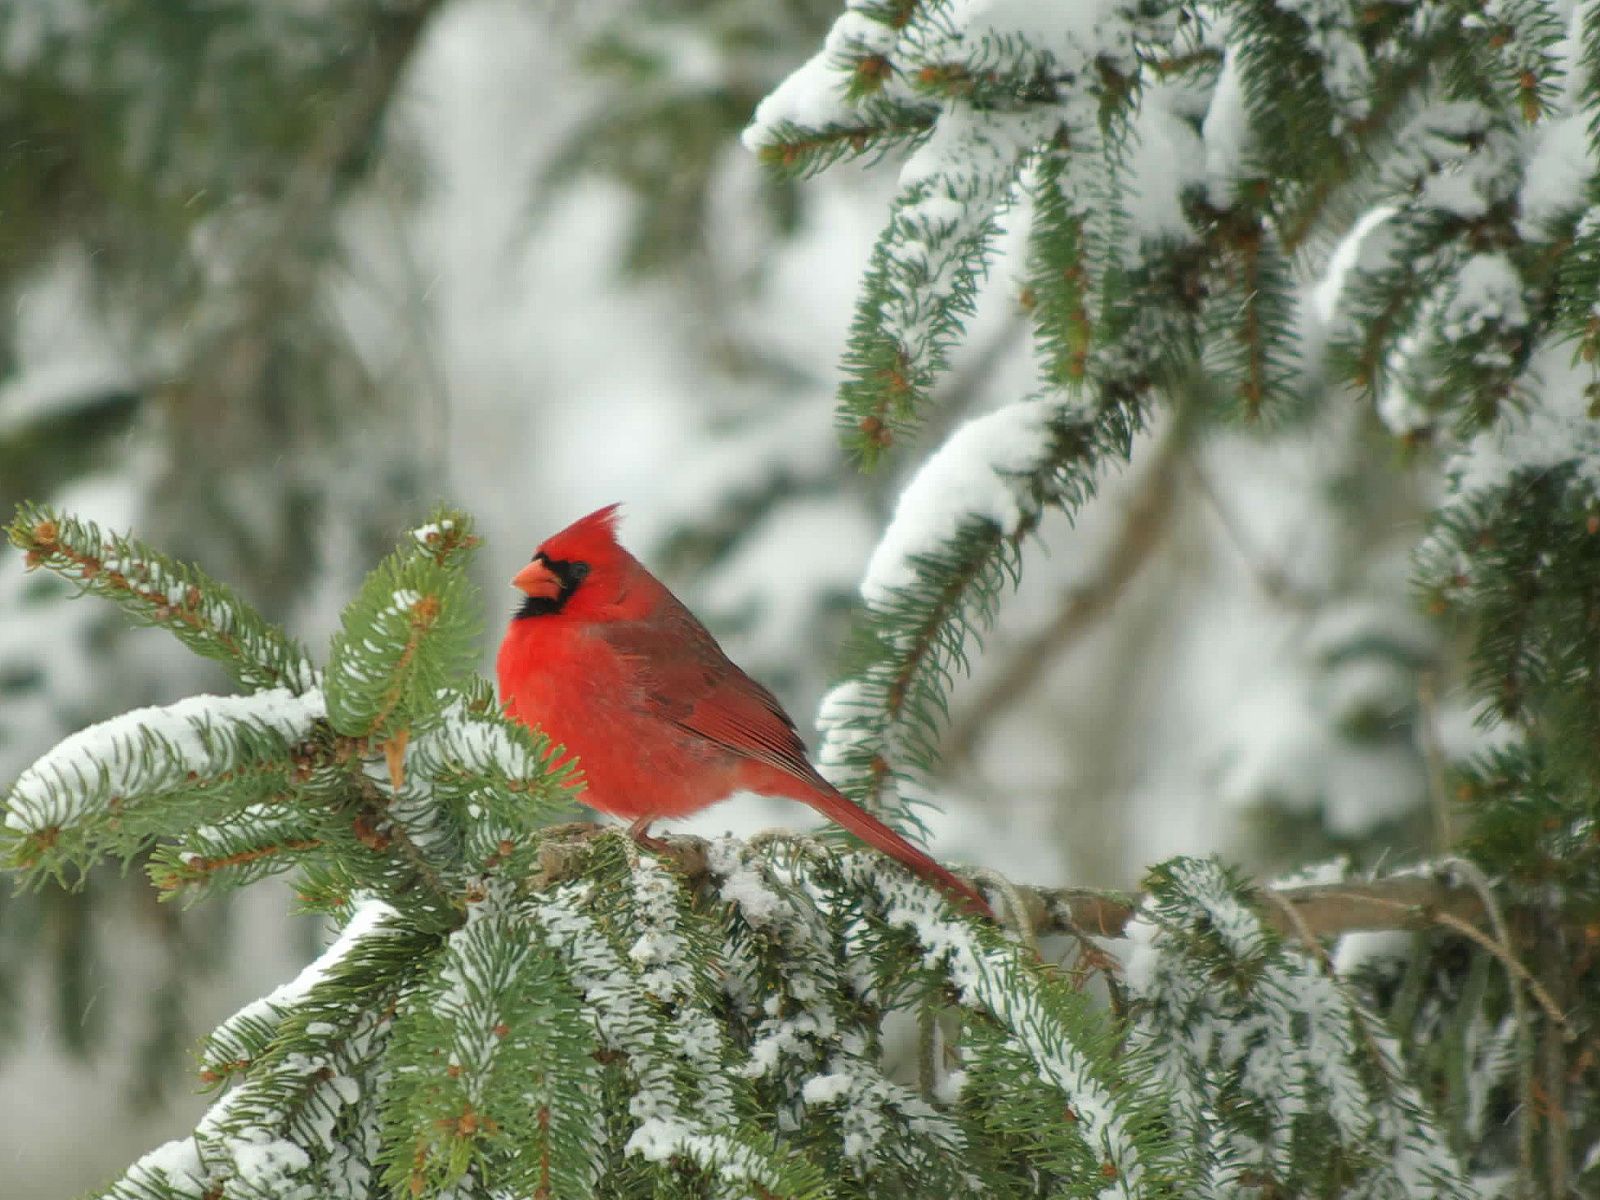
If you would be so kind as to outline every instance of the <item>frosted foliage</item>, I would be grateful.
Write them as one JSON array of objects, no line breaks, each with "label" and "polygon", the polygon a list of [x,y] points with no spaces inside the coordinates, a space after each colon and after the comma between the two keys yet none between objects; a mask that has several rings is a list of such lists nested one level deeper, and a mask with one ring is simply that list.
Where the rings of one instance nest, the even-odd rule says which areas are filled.
[{"label": "frosted foliage", "polygon": [[841,682],[825,695],[819,705],[816,724],[821,737],[816,758],[818,770],[837,785],[843,777],[848,754],[851,748],[866,743],[872,737],[862,723],[863,717],[870,713],[873,706],[861,681],[852,679]]},{"label": "frosted foliage", "polygon": [[469,1102],[475,1107],[484,1107],[483,1087],[495,1070],[497,1056],[505,1052],[505,1040],[495,1032],[511,1015],[501,1010],[500,1002],[511,993],[512,986],[531,950],[525,945],[508,954],[507,945],[514,945],[519,932],[511,923],[496,922],[503,906],[487,902],[475,906],[470,924],[451,935],[440,977],[442,991],[432,999],[433,1011],[449,1023],[452,1033],[449,1066],[459,1068]]},{"label": "frosted foliage", "polygon": [[889,288],[881,318],[883,330],[897,343],[908,367],[914,371],[937,366],[945,306],[957,291],[963,273],[971,270],[971,258],[987,237],[995,209],[1008,198],[1024,154],[1056,127],[1056,114],[1036,111],[1002,115],[954,102],[945,111],[929,138],[908,160],[901,174],[902,193],[883,244]]},{"label": "frosted foliage", "polygon": [[[1488,327],[1495,326],[1511,334],[1527,324],[1529,319],[1521,278],[1507,257],[1500,253],[1480,253],[1467,258],[1457,273],[1455,287],[1438,315],[1440,334],[1446,342],[1481,336]],[[1481,365],[1499,367],[1510,366],[1510,358],[1502,350],[1495,359],[1486,361],[1479,357]]]},{"label": "frosted foliage", "polygon": [[[1296,1140],[1318,1113],[1331,1120],[1337,1145],[1372,1157],[1352,1195],[1404,1198],[1470,1195],[1458,1163],[1409,1084],[1392,1038],[1344,985],[1315,959],[1276,946],[1253,910],[1241,901],[1226,874],[1211,860],[1181,860],[1162,869],[1169,875],[1127,932],[1125,982],[1137,1005],[1131,1043],[1149,1056],[1155,1075],[1170,1091],[1170,1108],[1182,1128],[1225,1131],[1210,1148],[1215,1187],[1230,1173],[1262,1166],[1280,1178],[1291,1178],[1296,1168]],[[1260,1121],[1224,1120],[1214,1106],[1229,1089]],[[1235,987],[1217,987],[1215,978],[1234,979]]]},{"label": "frosted foliage", "polygon": [[1506,484],[1514,473],[1545,470],[1567,463],[1574,464],[1579,480],[1600,498],[1600,426],[1589,413],[1590,401],[1585,389],[1591,379],[1589,368],[1575,364],[1569,347],[1545,345],[1536,353],[1527,371],[1533,386],[1525,404],[1470,440],[1447,461],[1446,471],[1461,497]]},{"label": "frosted foliage", "polygon": [[1470,1138],[1481,1139],[1487,1134],[1493,1092],[1511,1078],[1517,1062],[1517,1029],[1514,1016],[1508,1013],[1492,1029],[1481,1010],[1466,1027],[1465,1034],[1466,1079],[1467,1085],[1463,1126]]},{"label": "frosted foliage", "polygon": [[1541,236],[1557,220],[1586,206],[1585,190],[1600,163],[1588,133],[1588,120],[1583,113],[1575,113],[1561,118],[1541,123],[1536,132],[1536,146],[1527,163],[1518,197],[1521,229],[1525,236]]},{"label": "frosted foliage", "polygon": [[722,1171],[724,1179],[752,1181],[761,1178],[750,1151],[716,1132],[727,1113],[725,1097],[712,1096],[704,1119],[686,1106],[674,1060],[679,1056],[702,1065],[708,1048],[679,1041],[675,1047],[661,1046],[656,1037],[654,1016],[638,997],[635,978],[592,917],[581,910],[580,901],[592,885],[570,885],[531,906],[528,912],[550,943],[567,961],[573,982],[593,1013],[602,1045],[628,1054],[635,1087],[628,1109],[636,1127],[627,1144],[627,1153],[661,1162],[678,1153]]},{"label": "frosted foliage", "polygon": [[[728,995],[745,1009],[754,1029],[742,1074],[751,1079],[782,1079],[785,1093],[801,1101],[778,1114],[781,1129],[801,1129],[807,1108],[828,1108],[835,1113],[843,1129],[843,1151],[863,1177],[880,1164],[880,1155],[892,1144],[897,1155],[912,1155],[912,1166],[927,1171],[939,1170],[939,1155],[958,1157],[965,1152],[965,1139],[958,1125],[905,1087],[885,1077],[858,1031],[851,1028],[855,990],[842,974],[829,931],[810,907],[792,893],[793,877],[768,878],[774,867],[753,855],[746,844],[722,838],[709,846],[708,863],[723,899],[736,905],[744,921],[781,954],[780,994],[774,994],[758,983],[760,968],[737,950],[731,957],[744,963],[745,983],[729,982]],[[916,1140],[889,1137],[900,1125],[911,1132]],[[835,1016],[834,1005],[845,1005],[844,1021]],[[968,1177],[965,1185],[976,1194],[979,1182]]]},{"label": "frosted foliage", "polygon": [[[961,274],[973,270],[973,255],[981,249],[998,210],[1010,201],[1021,162],[1037,146],[1058,135],[1085,146],[1099,141],[1099,70],[1107,68],[1132,73],[1136,68],[1134,49],[1137,34],[1132,7],[1114,0],[1089,0],[1079,4],[1041,5],[1019,0],[971,0],[949,4],[924,26],[911,21],[897,62],[906,72],[947,70],[954,65],[978,77],[999,67],[1020,74],[1046,70],[1063,84],[1054,105],[1027,105],[1012,110],[946,97],[931,134],[902,167],[901,193],[883,240],[887,288],[880,319],[883,331],[895,340],[912,372],[939,365],[950,302],[959,295]],[[1153,219],[1162,219],[1159,205],[1150,206]]]},{"label": "frosted foliage", "polygon": [[[906,1123],[924,1144],[931,1142],[947,1153],[958,1154],[964,1149],[964,1141],[958,1127],[909,1090],[890,1081],[858,1055],[829,1062],[829,1070],[806,1080],[801,1089],[802,1101],[810,1108],[835,1110],[843,1131],[842,1147],[846,1157],[854,1161],[863,1176],[877,1165],[879,1150],[885,1141],[891,1114]],[[981,1183],[971,1177],[965,1182],[974,1194],[981,1193]]]},{"label": "frosted foliage", "polygon": [[1097,1194],[1137,1198],[1146,1171],[1124,1110],[1072,1041],[1068,1031],[1020,975],[1015,947],[995,948],[980,936],[971,924],[952,918],[944,899],[930,887],[858,854],[844,859],[845,871],[854,883],[879,895],[885,921],[912,934],[920,945],[924,965],[947,976],[963,1003],[991,1014],[1014,1046],[1035,1066],[1038,1078],[1061,1093],[1079,1119],[1074,1127],[1108,1166]]},{"label": "frosted foliage", "polygon": [[1368,94],[1370,70],[1357,33],[1355,8],[1344,0],[1278,0],[1279,7],[1297,16],[1311,33],[1307,43],[1320,59],[1323,83],[1335,109],[1333,133],[1343,133],[1350,124],[1366,117],[1371,109]]},{"label": "frosted foliage", "polygon": [[947,43],[932,39],[933,51],[952,52],[964,42],[1024,44],[1043,59],[1046,55],[1060,72],[1076,74],[1089,68],[1098,60],[1127,73],[1135,68],[1134,54],[1136,35],[1153,31],[1136,29],[1136,5],[1125,0],[1092,0],[1070,5],[1038,5],[1029,0],[957,0],[947,5],[949,26],[958,31]]},{"label": "frosted foliage", "polygon": [[641,855],[631,874],[636,912],[642,930],[628,952],[628,958],[640,968],[642,982],[647,991],[670,1002],[688,998],[693,988],[693,976],[686,959],[686,948],[682,937],[677,931],[680,896],[679,883],[653,858]]},{"label": "frosted foliage", "polygon": [[[869,562],[860,589],[870,609],[887,609],[919,581],[920,558],[940,553],[961,533],[992,530],[1014,538],[1036,514],[1025,477],[1050,453],[1052,425],[1070,410],[1057,403],[1039,400],[1016,403],[964,424],[926,461],[902,492],[892,519]],[[839,684],[823,698],[817,722],[820,738],[817,765],[838,784],[847,785],[851,751],[871,739],[879,678],[862,677]]]},{"label": "frosted foliage", "polygon": [[170,1193],[188,1200],[200,1200],[214,1194],[211,1175],[201,1161],[199,1148],[192,1136],[170,1141],[142,1156],[126,1174],[109,1189],[106,1200],[142,1200],[146,1196]]},{"label": "frosted foliage", "polygon": [[[1125,70],[1130,67],[1135,34],[1131,6],[1111,0],[1093,0],[1071,5],[1039,5],[1020,0],[960,0],[927,6],[938,19],[921,26],[915,19],[898,31],[873,0],[850,0],[830,31],[823,50],[787,78],[762,101],[744,138],[751,150],[779,140],[787,125],[815,131],[858,122],[857,104],[846,95],[855,79],[855,64],[872,55],[899,63],[907,76],[919,68],[963,64],[977,68],[989,54],[1026,54],[1051,62],[1064,78],[1084,74],[1098,58]],[[907,99],[906,86],[891,79],[886,86],[890,98]]]},{"label": "frosted foliage", "polygon": [[1204,146],[1204,163],[1209,196],[1213,203],[1224,205],[1232,204],[1234,183],[1245,173],[1249,148],[1249,131],[1242,77],[1236,51],[1230,47],[1225,51],[1222,69],[1206,110],[1201,129]]},{"label": "frosted foliage", "polygon": [[795,71],[761,101],[744,136],[745,145],[754,151],[773,139],[776,132],[788,124],[816,130],[852,122],[854,112],[845,95],[854,77],[854,63],[870,55],[886,55],[894,48],[895,32],[890,25],[865,14],[872,0],[849,0],[846,11],[836,20],[826,40],[824,49]]},{"label": "frosted foliage", "polygon": [[[36,582],[22,555],[4,553],[0,561],[0,678],[39,680],[33,691],[6,694],[0,750],[0,781],[13,781],[44,749],[61,739],[63,714],[98,714],[109,699],[107,684],[108,653],[96,635],[104,627],[105,612],[67,597],[41,602],[30,594]],[[151,465],[147,455],[133,454],[121,476],[93,476],[77,481],[60,495],[62,506],[113,525],[128,523]],[[9,410],[0,399],[0,414]],[[117,668],[127,670],[119,657]]]},{"label": "frosted foliage", "polygon": [[737,905],[744,919],[757,929],[776,924],[790,907],[791,901],[768,881],[762,869],[752,861],[744,844],[732,838],[718,838],[709,843],[707,855],[708,868],[719,881],[719,891],[723,898]]},{"label": "frosted foliage", "polygon": [[125,796],[174,787],[195,776],[214,777],[240,762],[240,734],[271,734],[291,745],[303,741],[326,712],[320,691],[297,695],[282,688],[241,696],[198,696],[166,706],[137,709],[74,733],[22,774],[13,788],[7,804],[6,826],[24,833],[71,826]]},{"label": "frosted foliage", "polygon": [[433,545],[444,535],[454,530],[455,523],[447,518],[439,522],[425,524],[416,528],[411,531],[411,536],[420,546],[427,547]]},{"label": "frosted foliage", "polygon": [[727,1134],[706,1132],[702,1126],[686,1120],[673,1120],[655,1116],[643,1120],[628,1141],[627,1151],[651,1162],[664,1163],[681,1156],[710,1169],[716,1179],[727,1187],[724,1196],[743,1196],[751,1194],[749,1188],[771,1177],[769,1164],[756,1151]]},{"label": "frosted foliage", "polygon": [[446,708],[441,722],[416,739],[410,750],[422,774],[436,776],[454,771],[477,775],[499,775],[515,781],[534,780],[542,774],[543,760],[501,722],[476,713],[461,699],[453,699]]},{"label": "frosted foliage", "polygon": [[1130,178],[1139,181],[1127,196],[1130,253],[1137,253],[1144,242],[1192,241],[1194,230],[1183,212],[1183,196],[1189,189],[1206,185],[1206,149],[1198,132],[1173,106],[1187,97],[1176,88],[1156,84],[1145,92],[1135,119],[1126,160]]},{"label": "frosted foliage", "polygon": [[387,1021],[378,1013],[351,1014],[343,1026],[323,1025],[307,1031],[309,1048],[285,1055],[271,1070],[240,1086],[209,1112],[194,1134],[208,1168],[223,1178],[224,1197],[254,1197],[262,1183],[271,1183],[271,1195],[291,1200],[356,1200],[367,1195],[373,1174],[370,1165],[377,1143],[372,1097],[368,1096],[370,1062],[381,1043]]},{"label": "frosted foliage", "polygon": [[209,1040],[210,1044],[236,1044],[237,1038],[235,1031],[265,1021],[275,1026],[336,966],[344,961],[357,946],[377,932],[383,922],[394,915],[394,909],[383,901],[367,899],[359,902],[335,941],[292,980],[279,986],[267,995],[246,1005],[219,1027]]},{"label": "frosted foliage", "polygon": [[391,593],[387,603],[375,614],[370,631],[360,641],[352,642],[346,653],[340,656],[337,668],[341,682],[347,689],[361,689],[385,679],[394,668],[395,646],[406,646],[412,644],[421,615],[418,611],[424,599],[420,592],[409,588],[398,588]]},{"label": "frosted foliage", "polygon": [[1441,101],[1425,107],[1402,127],[1383,166],[1383,177],[1396,191],[1417,189],[1416,203],[1422,208],[1440,211],[1467,220],[1482,217],[1492,205],[1514,195],[1519,174],[1515,163],[1525,143],[1517,132],[1507,127],[1485,105],[1472,101]]},{"label": "frosted foliage", "polygon": [[654,859],[643,854],[633,869],[634,912],[639,926],[636,939],[628,950],[628,958],[640,972],[640,982],[648,994],[679,1007],[669,1035],[672,1050],[702,1082],[697,1113],[714,1127],[735,1123],[734,1097],[725,1060],[726,1054],[722,1030],[711,1013],[695,1001],[696,984],[690,952],[679,929],[682,898],[679,881]]},{"label": "frosted foliage", "polygon": [[[323,992],[357,957],[375,950],[383,939],[395,936],[394,910],[384,902],[360,900],[334,943],[290,982],[235,1014],[207,1040],[205,1058],[211,1069],[230,1073],[257,1056],[287,1018],[312,1006],[322,1019],[306,1021],[295,1049],[272,1059],[212,1107],[189,1142],[175,1144],[172,1154],[197,1153],[207,1170],[206,1179],[228,1197],[268,1194],[288,1200],[356,1200],[367,1195],[371,1180],[370,1164],[377,1147],[376,1106],[371,1103],[371,1064],[390,1022],[382,1011],[331,1009]],[[138,1178],[138,1167],[123,1180],[124,1187]]]},{"label": "frosted foliage", "polygon": [[[744,139],[752,149],[793,144],[796,139],[824,142],[837,132],[874,125],[875,106],[896,102],[915,112],[930,113],[930,96],[908,85],[917,79],[1049,76],[1059,85],[1054,103],[1000,104],[966,98],[954,90],[939,94],[936,120],[901,169],[900,193],[879,246],[870,319],[893,348],[899,371],[918,385],[941,367],[952,325],[970,305],[969,291],[1000,212],[1013,200],[1021,165],[1036,147],[1060,136],[1083,148],[1100,142],[1102,71],[1138,72],[1137,43],[1172,38],[1175,25],[1169,13],[1147,22],[1134,5],[1111,0],[1045,6],[1018,0],[956,0],[909,12],[898,27],[886,9],[853,2],[835,24],[823,51],[783,82],[759,107]],[[1145,214],[1148,232],[1158,236],[1173,224],[1166,169],[1154,175]],[[1180,139],[1182,131],[1152,115],[1143,141],[1154,153]],[[854,100],[849,93],[865,61],[878,62],[872,94]]]}]

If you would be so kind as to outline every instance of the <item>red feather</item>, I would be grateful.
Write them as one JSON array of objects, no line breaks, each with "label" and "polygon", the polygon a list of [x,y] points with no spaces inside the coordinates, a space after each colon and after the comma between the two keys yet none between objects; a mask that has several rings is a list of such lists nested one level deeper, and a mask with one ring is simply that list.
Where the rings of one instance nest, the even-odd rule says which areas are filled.
[{"label": "red feather", "polygon": [[634,821],[641,831],[653,819],[691,814],[743,790],[801,800],[986,916],[991,912],[978,892],[833,788],[813,768],[793,722],[773,695],[729,660],[699,620],[615,540],[616,505],[586,516],[542,544],[534,559],[575,578],[574,563],[587,571],[562,593],[558,609],[512,619],[497,664],[502,699],[510,714],[541,730],[578,760],[586,782],[582,800],[596,808]]}]

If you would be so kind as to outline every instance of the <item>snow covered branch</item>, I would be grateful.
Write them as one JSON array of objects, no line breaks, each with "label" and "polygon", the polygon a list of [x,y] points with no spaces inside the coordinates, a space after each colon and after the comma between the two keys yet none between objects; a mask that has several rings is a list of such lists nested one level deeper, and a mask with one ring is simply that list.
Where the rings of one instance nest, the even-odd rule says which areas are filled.
[{"label": "snow covered branch", "polygon": [[166,627],[195,652],[223,664],[246,688],[284,688],[300,694],[318,686],[320,677],[303,649],[267,622],[228,588],[192,566],[178,563],[135,541],[102,531],[96,524],[65,516],[45,506],[23,504],[5,530],[13,545],[24,552],[29,567],[46,567],[93,594],[113,600],[138,622]]},{"label": "snow covered branch", "polygon": [[[1485,925],[1487,914],[1481,894],[1469,885],[1419,873],[1399,874],[1378,880],[1259,888],[1259,918],[1270,928],[1285,936],[1333,937],[1355,932],[1421,930],[1439,927],[1444,918]],[[1124,937],[1143,900],[1137,893],[1019,884],[1013,888],[1025,907],[1021,917],[1035,934],[1068,934],[1115,939]],[[588,842],[606,832],[605,827],[582,823],[550,829],[539,850],[536,887],[578,877],[589,858]],[[663,854],[690,883],[701,884],[719,873],[714,867],[725,843],[684,835],[665,837]],[[783,842],[804,840],[781,834]]]},{"label": "snow covered branch", "polygon": [[[191,1135],[144,1157],[105,1194],[118,1200],[188,1200],[222,1194],[367,1195],[372,1184],[440,1199],[500,1190],[575,1197],[605,1190],[616,1177],[693,1179],[697,1195],[814,1198],[832,1194],[991,1194],[996,1172],[1019,1185],[1091,1180],[1095,1195],[1149,1200],[1209,1159],[1168,1131],[1138,1055],[1123,1059],[1124,1027],[1019,939],[949,909],[946,898],[880,856],[779,837],[760,846],[677,838],[663,861],[612,829],[549,827],[571,773],[548,770],[549,746],[500,714],[488,686],[465,675],[473,615],[462,571],[473,542],[465,516],[450,513],[417,531],[370,577],[344,616],[323,693],[270,689],[140,711],[71,739],[22,778],[8,800],[4,832],[14,861],[35,876],[153,849],[157,884],[195,894],[298,865],[302,898],[345,923],[339,942],[299,978],[236,1015],[206,1043],[203,1080],[231,1086]],[[982,537],[1016,537],[1031,519],[1027,488],[1063,487],[1014,431],[1086,438],[1085,426],[1044,404],[970,429],[980,454],[953,453],[929,478],[966,480],[967,504],[986,513]],[[1375,1120],[1395,1147],[1431,1147],[1431,1124],[1363,1010],[1261,924],[1255,938],[1316,986],[1314,1038],[1333,1039],[1341,1059],[1321,1069],[1393,1084]],[[1009,888],[1013,922],[1039,931],[1110,937],[1149,917],[1154,899]],[[1348,916],[1363,903],[1385,928],[1422,922],[1449,894],[1398,892],[1390,883],[1343,894],[1277,894],[1298,932],[1375,924]],[[889,605],[915,576],[920,541],[943,533],[945,519],[918,500],[914,484],[907,523],[873,569]],[[915,1089],[882,1061],[887,1021],[914,1015],[930,1040]],[[1255,896],[1208,894],[1216,869],[1196,868],[1163,891],[1164,903],[1246,912]],[[1293,1146],[1277,1147],[1284,1174],[1315,1169]],[[1190,953],[1203,936],[1181,936],[1162,961]],[[1368,1124],[1367,1110],[1349,1107],[1341,1135]],[[1244,1026],[1266,1003],[1219,1014]]]}]

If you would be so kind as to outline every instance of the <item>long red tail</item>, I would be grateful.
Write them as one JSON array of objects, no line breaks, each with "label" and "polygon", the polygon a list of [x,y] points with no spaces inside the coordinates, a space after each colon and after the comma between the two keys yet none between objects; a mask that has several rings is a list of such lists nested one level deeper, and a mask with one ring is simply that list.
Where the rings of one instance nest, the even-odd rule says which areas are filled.
[{"label": "long red tail", "polygon": [[993,920],[994,914],[982,895],[970,884],[955,875],[856,804],[835,790],[810,790],[800,798],[830,819],[872,846],[900,862],[920,877],[940,888],[970,911]]}]

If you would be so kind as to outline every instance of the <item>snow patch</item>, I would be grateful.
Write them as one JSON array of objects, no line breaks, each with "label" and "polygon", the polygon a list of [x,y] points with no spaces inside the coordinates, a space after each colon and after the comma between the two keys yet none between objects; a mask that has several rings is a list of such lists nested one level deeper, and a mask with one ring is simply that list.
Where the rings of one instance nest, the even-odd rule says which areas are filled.
[{"label": "snow patch", "polygon": [[[871,605],[887,604],[896,590],[912,586],[917,578],[916,557],[937,552],[975,519],[992,522],[1008,535],[1017,532],[1030,510],[1025,507],[1018,486],[1010,476],[1031,470],[1045,451],[1050,423],[1061,411],[1059,403],[1037,400],[1018,403],[966,423],[924,464],[900,496],[892,522],[869,561],[860,595]],[[834,704],[845,697],[832,696]]]},{"label": "snow patch", "polygon": [[22,774],[11,791],[5,821],[8,828],[24,833],[71,826],[111,801],[147,788],[173,785],[190,774],[212,775],[236,765],[232,743],[224,735],[231,728],[274,733],[292,745],[308,737],[315,722],[326,715],[322,693],[315,690],[299,695],[281,687],[244,696],[199,695],[166,706],[138,708],[72,734]]}]

